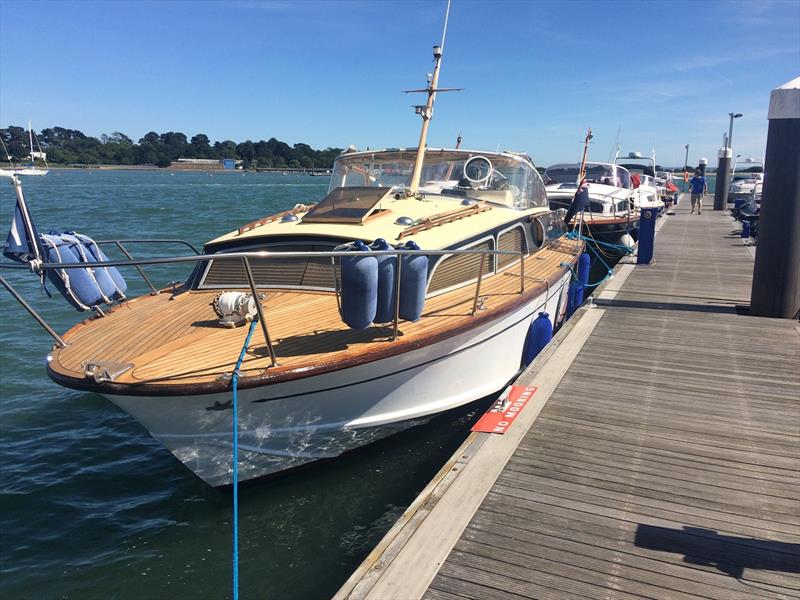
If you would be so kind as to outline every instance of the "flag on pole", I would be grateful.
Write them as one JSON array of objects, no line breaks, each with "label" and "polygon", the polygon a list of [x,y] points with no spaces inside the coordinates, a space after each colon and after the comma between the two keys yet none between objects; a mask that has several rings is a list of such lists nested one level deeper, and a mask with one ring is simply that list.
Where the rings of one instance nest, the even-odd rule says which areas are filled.
[{"label": "flag on pole", "polygon": [[22,263],[30,263],[40,258],[43,254],[39,239],[39,235],[35,225],[31,219],[26,206],[18,196],[15,208],[14,215],[3,251],[3,255],[12,260]]},{"label": "flag on pole", "polygon": [[564,218],[565,224],[569,225],[573,217],[584,210],[589,207],[589,189],[587,181],[584,178],[576,191],[572,201]]}]

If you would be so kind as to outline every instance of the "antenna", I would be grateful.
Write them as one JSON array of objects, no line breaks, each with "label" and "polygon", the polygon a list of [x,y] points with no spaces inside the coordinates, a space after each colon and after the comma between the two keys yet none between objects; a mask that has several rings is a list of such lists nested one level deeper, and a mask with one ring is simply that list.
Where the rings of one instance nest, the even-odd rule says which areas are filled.
[{"label": "antenna", "polygon": [[425,105],[414,105],[415,113],[421,116],[423,122],[412,176],[408,192],[410,196],[417,193],[425,153],[429,123],[433,115],[433,109],[437,92],[460,91],[464,88],[437,88],[450,10],[450,0],[448,0],[443,29],[441,45],[433,46],[434,72],[429,76],[426,89],[404,90],[405,93],[427,93],[428,97]]},{"label": "antenna", "polygon": [[591,128],[589,128],[584,141],[584,145],[583,154],[580,167],[578,179],[577,183],[580,185],[586,175],[586,168],[588,153],[588,147],[590,142],[593,138],[593,134]]},{"label": "antenna", "polygon": [[441,43],[440,47],[443,51],[445,43],[446,34],[449,16],[451,0],[448,0],[443,30]]},{"label": "antenna", "polygon": [[611,162],[613,156],[617,156],[614,154],[615,150],[618,155],[619,151],[621,142],[621,125],[619,125],[617,133],[614,144],[611,149],[608,162]]}]

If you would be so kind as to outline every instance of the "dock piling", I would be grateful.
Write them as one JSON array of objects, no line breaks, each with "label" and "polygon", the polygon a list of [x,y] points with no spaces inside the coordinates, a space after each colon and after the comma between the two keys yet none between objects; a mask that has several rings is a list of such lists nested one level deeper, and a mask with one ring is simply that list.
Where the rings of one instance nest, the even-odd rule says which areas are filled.
[{"label": "dock piling", "polygon": [[658,214],[657,210],[642,208],[640,214],[640,222],[637,257],[637,264],[650,264],[652,260],[654,253],[655,226]]},{"label": "dock piling", "polygon": [[751,315],[782,318],[797,318],[800,311],[800,142],[800,77],[772,91],[768,116],[769,122],[758,239],[751,294]]},{"label": "dock piling", "polygon": [[718,167],[716,173],[716,184],[713,208],[715,210],[725,210],[726,206],[730,181],[729,176],[731,165],[732,150],[728,147],[722,147],[718,153]]}]

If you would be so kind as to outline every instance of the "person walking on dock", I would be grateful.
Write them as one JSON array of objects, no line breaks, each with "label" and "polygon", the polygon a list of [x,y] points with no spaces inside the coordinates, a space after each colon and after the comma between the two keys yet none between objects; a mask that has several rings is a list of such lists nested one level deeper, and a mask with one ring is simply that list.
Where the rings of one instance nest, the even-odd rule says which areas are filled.
[{"label": "person walking on dock", "polygon": [[694,214],[696,207],[698,214],[702,214],[702,200],[703,196],[707,191],[707,187],[706,180],[701,171],[697,169],[690,181],[691,195],[691,201],[692,209],[690,214]]}]

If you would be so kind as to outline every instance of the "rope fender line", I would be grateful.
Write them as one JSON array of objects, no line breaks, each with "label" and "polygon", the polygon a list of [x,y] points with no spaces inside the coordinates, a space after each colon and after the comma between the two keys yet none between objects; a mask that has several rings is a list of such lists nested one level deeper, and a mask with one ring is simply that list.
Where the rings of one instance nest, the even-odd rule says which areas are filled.
[{"label": "rope fender line", "polygon": [[238,547],[239,543],[238,528],[238,392],[238,380],[240,373],[240,369],[259,317],[255,317],[251,322],[249,329],[232,374],[231,382],[232,390],[232,436],[233,440],[232,447],[232,478],[233,492],[232,547],[232,584],[233,600],[238,600],[239,579],[238,566]]}]

